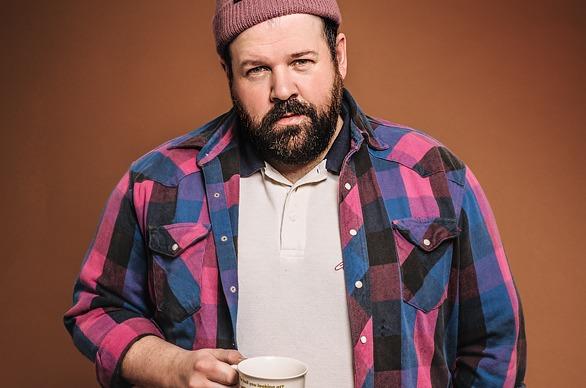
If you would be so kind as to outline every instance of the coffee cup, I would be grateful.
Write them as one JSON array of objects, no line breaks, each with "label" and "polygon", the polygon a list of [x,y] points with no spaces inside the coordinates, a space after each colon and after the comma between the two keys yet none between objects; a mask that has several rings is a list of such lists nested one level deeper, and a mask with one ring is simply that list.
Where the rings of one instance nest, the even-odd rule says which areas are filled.
[{"label": "coffee cup", "polygon": [[273,356],[259,356],[245,359],[238,364],[234,366],[239,375],[239,383],[241,388],[305,388],[305,376],[308,370],[307,366],[302,362],[292,358]]}]

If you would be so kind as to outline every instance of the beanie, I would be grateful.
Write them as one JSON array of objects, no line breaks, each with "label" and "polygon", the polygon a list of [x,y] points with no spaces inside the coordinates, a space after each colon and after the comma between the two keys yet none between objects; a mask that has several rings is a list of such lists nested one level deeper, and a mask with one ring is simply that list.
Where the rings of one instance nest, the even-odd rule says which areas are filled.
[{"label": "beanie", "polygon": [[255,25],[270,19],[291,14],[309,14],[329,19],[335,22],[339,25],[341,22],[341,14],[336,0],[216,0],[216,9],[213,21],[213,27],[216,44],[216,48],[219,53],[241,33],[247,29]]}]

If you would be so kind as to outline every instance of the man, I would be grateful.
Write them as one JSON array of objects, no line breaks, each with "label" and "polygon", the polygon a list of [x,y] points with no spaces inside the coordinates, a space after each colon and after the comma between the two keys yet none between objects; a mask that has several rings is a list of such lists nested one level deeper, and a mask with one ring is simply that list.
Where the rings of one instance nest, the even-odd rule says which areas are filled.
[{"label": "man", "polygon": [[367,117],[342,85],[347,72],[346,37],[337,31],[341,16],[335,0],[277,2],[265,0],[218,0],[214,25],[217,46],[229,83],[234,109],[192,132],[165,144],[136,161],[112,193],[75,287],[73,307],[66,313],[65,323],[79,349],[96,364],[98,380],[104,386],[219,387],[237,384],[236,372],[229,366],[248,356],[267,354],[297,357],[309,365],[307,387],[522,387],[526,360],[522,310],[489,205],[471,170],[437,141],[418,131]]}]

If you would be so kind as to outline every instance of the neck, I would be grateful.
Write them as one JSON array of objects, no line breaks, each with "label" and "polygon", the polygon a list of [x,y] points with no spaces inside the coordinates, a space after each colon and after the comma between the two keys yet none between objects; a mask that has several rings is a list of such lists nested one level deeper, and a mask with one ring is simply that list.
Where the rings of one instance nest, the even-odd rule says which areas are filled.
[{"label": "neck", "polygon": [[293,184],[304,176],[324,159],[338,135],[343,125],[343,120],[339,116],[336,125],[336,130],[331,139],[326,149],[317,157],[308,163],[300,165],[292,165],[280,163],[277,161],[270,161],[268,162]]}]

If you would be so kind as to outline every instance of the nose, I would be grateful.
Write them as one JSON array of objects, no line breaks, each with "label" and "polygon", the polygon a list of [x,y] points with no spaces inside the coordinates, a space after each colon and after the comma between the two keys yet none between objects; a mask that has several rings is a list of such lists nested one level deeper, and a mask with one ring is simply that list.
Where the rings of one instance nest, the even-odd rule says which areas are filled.
[{"label": "nose", "polygon": [[274,69],[272,75],[272,81],[270,98],[273,103],[279,100],[286,101],[291,98],[295,98],[298,96],[298,92],[296,84],[293,77],[289,73],[286,69]]}]

